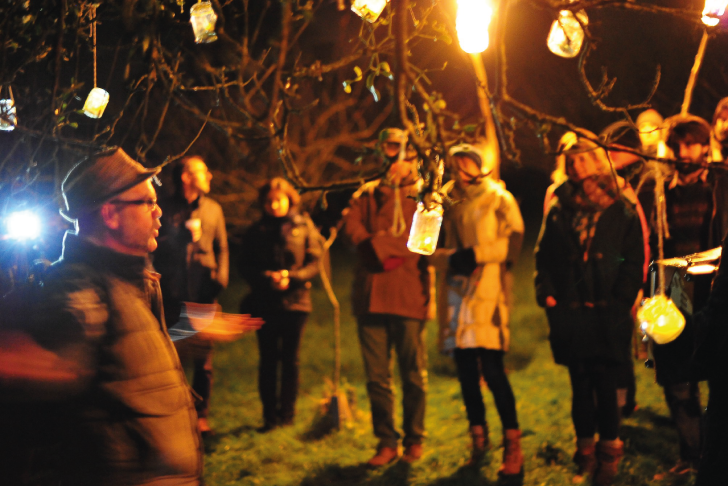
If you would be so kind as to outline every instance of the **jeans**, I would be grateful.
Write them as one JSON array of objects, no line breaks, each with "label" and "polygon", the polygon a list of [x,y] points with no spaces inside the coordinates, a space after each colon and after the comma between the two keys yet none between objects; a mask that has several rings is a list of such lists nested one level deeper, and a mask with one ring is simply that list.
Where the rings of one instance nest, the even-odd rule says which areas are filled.
[{"label": "jeans", "polygon": [[486,425],[485,406],[481,392],[480,379],[482,375],[492,393],[504,430],[519,428],[517,418],[515,398],[504,368],[503,361],[504,351],[475,348],[464,349],[456,348],[454,354],[460,384],[470,426]]},{"label": "jeans", "polygon": [[619,365],[612,365],[594,362],[581,361],[568,366],[572,387],[572,418],[577,439],[593,438],[598,429],[601,441],[609,441],[618,439],[619,419],[619,412],[617,398],[617,380],[620,369]]},{"label": "jeans", "polygon": [[396,350],[402,384],[403,428],[404,434],[403,445],[421,444],[425,434],[424,420],[425,414],[427,380],[425,334],[425,321],[386,314],[366,314],[358,317],[358,331],[367,380],[367,389],[370,401],[374,434],[380,440],[379,447],[396,447],[400,436],[395,427],[394,418],[393,363],[392,350]]},{"label": "jeans", "polygon": [[[265,324],[256,332],[260,359],[259,364],[258,387],[263,409],[263,418],[266,425],[274,425],[280,422],[284,424],[291,424],[295,416],[295,407],[299,385],[299,362],[301,337],[309,314],[305,312],[283,311],[275,314],[263,315]],[[280,366],[280,381],[278,379]]]}]

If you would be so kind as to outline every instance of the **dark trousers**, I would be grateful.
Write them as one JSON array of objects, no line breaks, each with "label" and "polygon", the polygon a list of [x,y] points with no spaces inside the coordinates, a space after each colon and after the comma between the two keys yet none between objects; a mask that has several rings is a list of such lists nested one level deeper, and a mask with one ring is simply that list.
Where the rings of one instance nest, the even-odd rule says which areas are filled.
[{"label": "dark trousers", "polygon": [[728,384],[724,378],[720,380],[709,380],[709,395],[705,428],[705,444],[700,462],[695,486],[715,486],[725,484],[726,479],[725,466],[728,455],[728,408]]},{"label": "dark trousers", "polygon": [[619,413],[617,397],[617,382],[620,369],[618,365],[581,361],[568,366],[572,388],[572,418],[577,439],[593,438],[598,429],[601,440],[614,440],[618,439]]},{"label": "dark trousers", "polygon": [[208,416],[209,405],[213,382],[213,350],[211,342],[206,342],[200,346],[202,352],[193,359],[193,379],[192,388],[202,399],[194,404],[199,417],[204,418]]},{"label": "dark trousers", "polygon": [[455,348],[454,355],[460,384],[470,426],[486,425],[486,412],[480,385],[481,376],[485,379],[492,394],[504,429],[519,429],[517,418],[515,398],[504,368],[503,362],[504,352],[482,348],[473,348],[465,349]]},{"label": "dark trousers", "polygon": [[702,416],[698,383],[691,382],[687,383],[672,384],[663,386],[667,405],[678,432],[680,457],[684,461],[688,461],[697,464],[701,454],[701,420]]},{"label": "dark trousers", "polygon": [[396,447],[400,436],[395,427],[394,418],[393,365],[392,350],[396,350],[402,384],[402,393],[404,446],[422,443],[425,432],[424,420],[425,414],[427,380],[425,334],[425,321],[386,314],[369,314],[358,316],[358,331],[367,380],[367,389],[370,401],[374,434],[380,440],[379,447]]},{"label": "dark trousers", "polygon": [[301,339],[308,316],[307,312],[283,311],[278,313],[263,315],[265,323],[256,333],[258,342],[259,356],[259,364],[258,387],[263,409],[263,418],[266,425],[273,425],[279,423],[288,424],[292,423],[295,415],[295,407],[299,386],[299,360]]}]

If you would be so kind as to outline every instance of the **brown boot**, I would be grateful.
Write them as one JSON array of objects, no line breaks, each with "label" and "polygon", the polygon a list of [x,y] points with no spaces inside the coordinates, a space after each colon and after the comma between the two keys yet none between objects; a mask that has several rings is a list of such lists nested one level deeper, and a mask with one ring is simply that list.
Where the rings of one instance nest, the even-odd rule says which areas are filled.
[{"label": "brown boot", "polygon": [[585,480],[587,476],[593,476],[597,465],[595,441],[593,437],[591,438],[577,438],[577,449],[574,455],[573,460],[577,467],[577,474],[573,477],[572,482],[574,484],[581,484]]},{"label": "brown boot", "polygon": [[618,439],[611,441],[604,441],[600,440],[597,444],[596,448],[596,452],[598,463],[594,478],[594,486],[611,486],[618,472],[619,463],[624,452],[623,442]]},{"label": "brown boot", "polygon": [[506,429],[504,436],[504,446],[503,463],[500,468],[498,473],[505,476],[518,475],[522,473],[524,459],[520,444],[521,431],[517,429]]},{"label": "brown boot", "polygon": [[466,464],[466,466],[479,466],[485,457],[486,452],[489,448],[488,430],[487,426],[470,426],[470,433],[472,440],[471,458],[469,460]]},{"label": "brown boot", "polygon": [[397,448],[388,447],[384,446],[380,446],[377,451],[377,452],[367,463],[367,465],[374,468],[383,466],[388,464],[398,459],[399,455]]}]

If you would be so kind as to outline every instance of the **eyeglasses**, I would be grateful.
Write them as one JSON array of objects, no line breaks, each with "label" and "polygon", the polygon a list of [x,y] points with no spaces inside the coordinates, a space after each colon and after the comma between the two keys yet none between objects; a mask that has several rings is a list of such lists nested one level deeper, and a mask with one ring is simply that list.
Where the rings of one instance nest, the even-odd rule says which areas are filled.
[{"label": "eyeglasses", "polygon": [[152,211],[159,206],[157,206],[157,199],[141,199],[137,200],[114,200],[110,201],[111,204],[120,205],[134,205],[139,206],[144,205],[148,211]]}]

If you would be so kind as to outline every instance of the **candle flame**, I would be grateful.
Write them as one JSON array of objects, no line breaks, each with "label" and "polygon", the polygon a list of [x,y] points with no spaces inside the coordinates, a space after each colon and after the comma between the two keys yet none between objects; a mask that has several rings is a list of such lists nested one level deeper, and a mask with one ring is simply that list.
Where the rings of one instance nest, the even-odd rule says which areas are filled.
[{"label": "candle flame", "polygon": [[458,5],[456,21],[456,28],[460,45],[465,52],[473,54],[482,52],[486,50],[489,44],[488,28],[493,14],[493,10],[486,0],[458,0]]},{"label": "candle flame", "polygon": [[704,9],[702,13],[702,20],[705,25],[710,26],[716,26],[719,22],[721,17],[725,12],[726,7],[728,3],[728,0],[706,0]]}]

